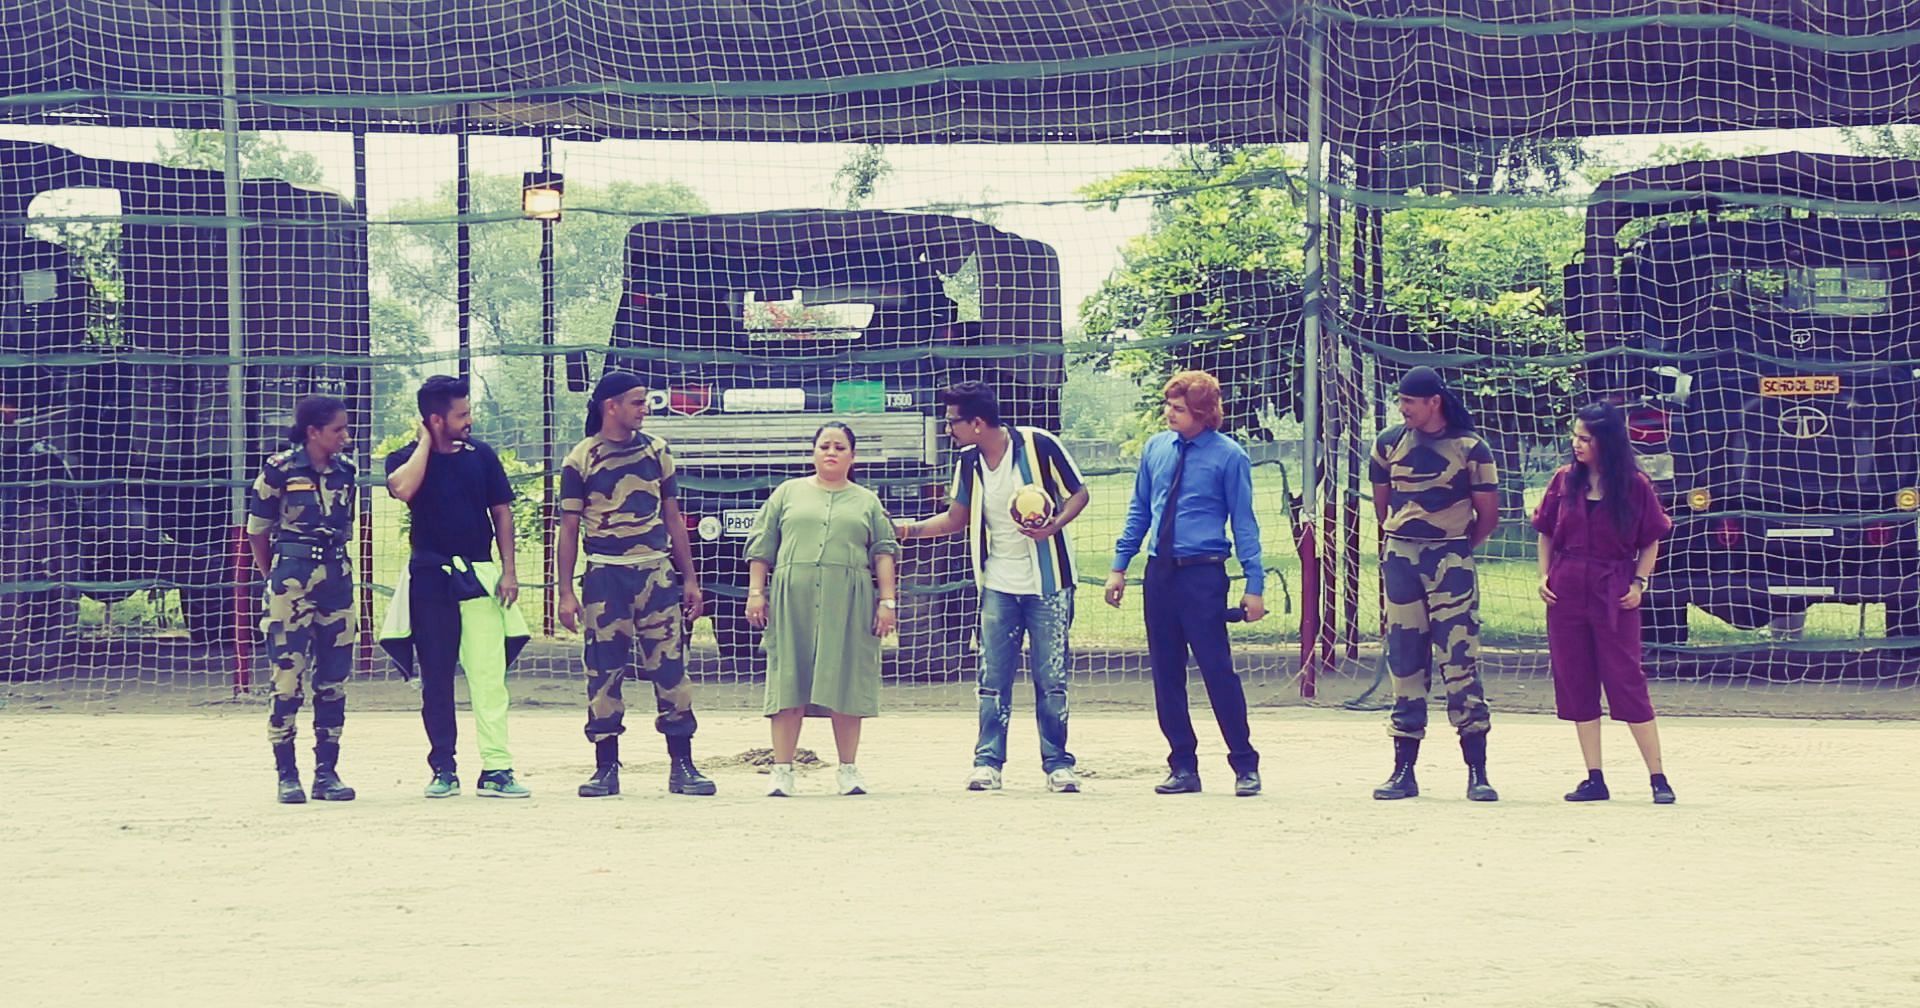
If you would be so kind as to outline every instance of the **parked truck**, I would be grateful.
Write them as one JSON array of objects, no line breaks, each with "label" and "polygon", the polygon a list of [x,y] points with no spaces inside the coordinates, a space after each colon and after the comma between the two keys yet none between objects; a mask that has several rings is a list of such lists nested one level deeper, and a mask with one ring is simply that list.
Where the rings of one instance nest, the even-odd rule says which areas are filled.
[{"label": "parked truck", "polygon": [[[1052,248],[973,220],[943,215],[862,211],[802,210],[680,217],[635,225],[626,243],[625,281],[605,365],[647,377],[653,402],[646,429],[669,440],[680,473],[682,501],[724,659],[749,668],[758,650],[758,634],[744,620],[744,539],[761,504],[780,480],[809,473],[815,429],[831,419],[845,422],[858,434],[858,481],[874,489],[895,517],[919,517],[944,509],[952,455],[936,393],[952,382],[971,378],[993,383],[1015,422],[1057,427],[1063,374],[1059,262]],[[896,675],[947,677],[971,667],[978,602],[963,541],[912,544],[903,557],[899,646],[890,667]],[[584,390],[590,377],[579,359],[568,371],[573,388]]]},{"label": "parked truck", "polygon": [[[364,421],[368,367],[341,358],[364,357],[369,348],[364,214],[338,195],[270,179],[247,179],[240,190],[244,230],[217,226],[225,212],[223,176],[217,172],[90,158],[47,144],[0,141],[0,519],[0,639],[19,652],[72,626],[79,596],[114,602],[140,590],[177,590],[187,629],[202,642],[236,641],[249,632],[257,603],[235,525],[229,454],[235,438],[251,472],[279,444],[296,399],[312,392],[342,396]],[[230,425],[227,238],[229,233],[241,240],[245,292],[243,426]],[[90,215],[122,215],[116,238],[85,243],[64,240],[60,228],[37,222],[36,199],[78,195]]]},{"label": "parked truck", "polygon": [[1792,153],[1659,167],[1618,175],[1599,187],[1587,219],[1584,256],[1566,271],[1567,318],[1593,351],[1613,351],[1590,369],[1595,389],[1628,404],[1630,433],[1643,468],[1662,490],[1675,523],[1645,602],[1646,639],[1657,646],[1686,643],[1690,605],[1742,629],[1796,630],[1812,603],[1881,603],[1889,638],[1920,638],[1920,288],[1920,219],[1884,213],[1886,204],[1920,201],[1920,161]]}]

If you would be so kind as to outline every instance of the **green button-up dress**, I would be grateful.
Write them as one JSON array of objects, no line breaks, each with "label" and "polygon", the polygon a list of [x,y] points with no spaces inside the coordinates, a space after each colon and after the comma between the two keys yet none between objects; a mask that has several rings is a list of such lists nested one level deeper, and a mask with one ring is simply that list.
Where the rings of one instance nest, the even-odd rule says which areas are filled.
[{"label": "green button-up dress", "polygon": [[768,661],[764,713],[771,715],[787,708],[806,707],[810,714],[838,713],[869,717],[879,713],[880,641],[871,633],[877,598],[872,562],[881,554],[898,555],[899,547],[883,505],[873,492],[854,483],[837,490],[822,489],[809,477],[781,483],[760,510],[746,546],[746,557],[773,565],[768,591],[769,623],[763,639]]}]

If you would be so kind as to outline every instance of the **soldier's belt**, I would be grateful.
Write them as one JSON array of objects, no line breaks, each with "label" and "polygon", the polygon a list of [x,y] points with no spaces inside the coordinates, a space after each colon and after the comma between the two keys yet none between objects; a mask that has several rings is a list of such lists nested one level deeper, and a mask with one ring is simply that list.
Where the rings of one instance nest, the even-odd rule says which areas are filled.
[{"label": "soldier's belt", "polygon": [[320,545],[296,542],[277,542],[274,547],[275,555],[282,558],[301,559],[316,561],[346,560],[348,554],[346,547],[334,545]]}]

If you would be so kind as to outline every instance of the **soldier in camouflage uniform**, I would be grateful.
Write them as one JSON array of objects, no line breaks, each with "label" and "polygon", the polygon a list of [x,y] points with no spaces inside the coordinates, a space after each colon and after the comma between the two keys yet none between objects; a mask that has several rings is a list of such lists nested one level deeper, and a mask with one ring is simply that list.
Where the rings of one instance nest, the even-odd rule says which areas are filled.
[{"label": "soldier in camouflage uniform", "polygon": [[352,667],[353,597],[347,553],[355,512],[355,468],[344,453],[351,443],[345,406],[339,399],[317,396],[300,400],[289,436],[293,446],[267,459],[248,501],[247,535],[255,564],[265,578],[265,612],[261,625],[271,677],[269,732],[278,775],[278,801],[291,804],[306,801],[293,755],[303,682],[311,668],[315,754],[312,799],[319,801],[350,801],[356,793],[342,783],[336,771],[345,712],[345,683]]},{"label": "soldier in camouflage uniform", "polygon": [[[717,789],[691,759],[691,738],[697,726],[685,666],[686,627],[701,614],[702,600],[685,523],[678,505],[673,461],[666,441],[639,430],[646,414],[646,388],[634,374],[610,371],[601,378],[588,405],[586,437],[566,455],[561,476],[562,527],[559,536],[559,617],[568,630],[584,628],[589,703],[585,734],[596,746],[596,773],[578,789],[582,798],[618,795],[619,737],[624,730],[623,684],[630,671],[653,684],[657,709],[656,728],[665,736],[670,759],[669,792],[710,796]],[[572,587],[575,560],[583,533],[588,565],[577,598]]]},{"label": "soldier in camouflage uniform", "polygon": [[1486,776],[1486,737],[1491,718],[1476,671],[1479,643],[1474,548],[1488,539],[1498,522],[1498,500],[1494,462],[1486,443],[1474,434],[1470,416],[1431,368],[1417,367],[1399,385],[1399,409],[1406,423],[1385,430],[1375,441],[1370,468],[1374,505],[1383,533],[1381,578],[1385,596],[1386,660],[1394,681],[1394,701],[1388,726],[1395,748],[1395,768],[1388,781],[1373,791],[1377,800],[1409,798],[1419,794],[1414,768],[1428,718],[1428,695],[1436,665],[1445,687],[1449,722],[1457,730],[1468,771],[1468,799],[1476,801],[1498,800]]}]

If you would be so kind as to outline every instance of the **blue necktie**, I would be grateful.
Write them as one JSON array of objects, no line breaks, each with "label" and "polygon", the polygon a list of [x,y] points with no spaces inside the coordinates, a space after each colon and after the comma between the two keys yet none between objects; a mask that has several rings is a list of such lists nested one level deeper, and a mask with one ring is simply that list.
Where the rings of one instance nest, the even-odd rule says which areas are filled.
[{"label": "blue necktie", "polygon": [[1176,461],[1173,468],[1168,493],[1161,518],[1156,555],[1168,559],[1174,558],[1174,533],[1176,522],[1178,494],[1189,442],[1176,436]]}]

